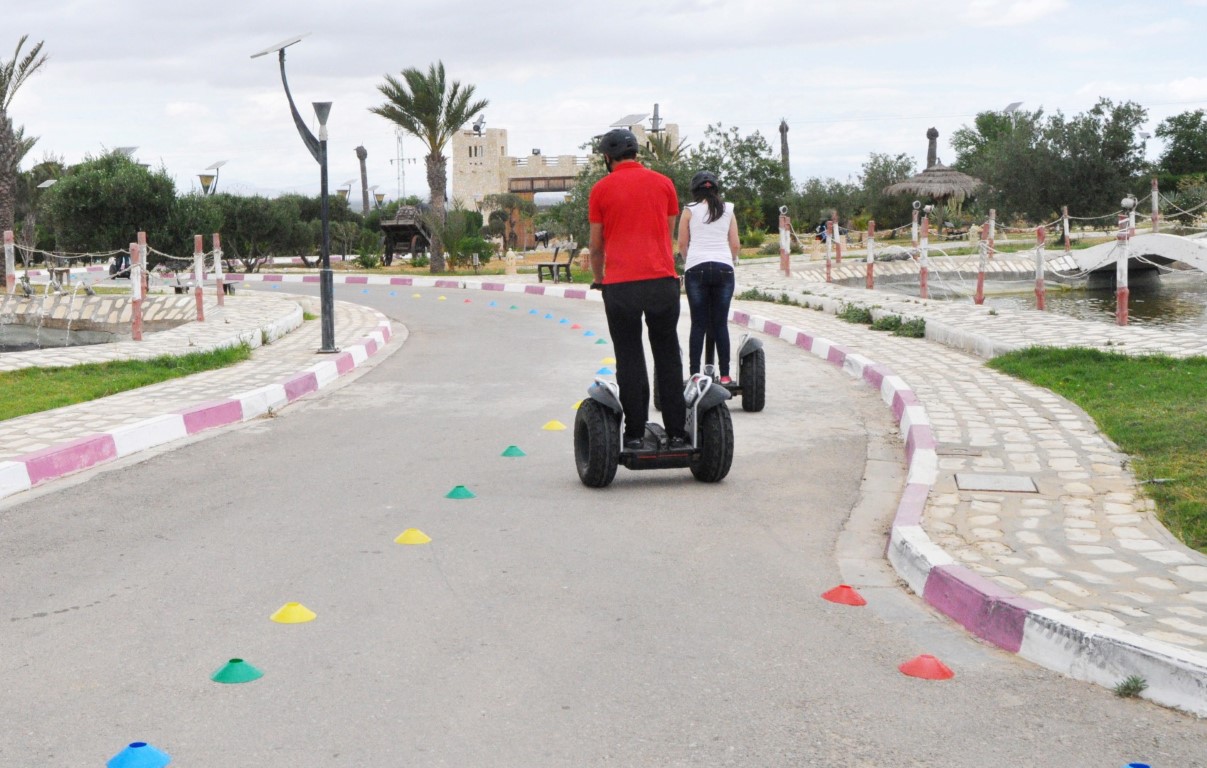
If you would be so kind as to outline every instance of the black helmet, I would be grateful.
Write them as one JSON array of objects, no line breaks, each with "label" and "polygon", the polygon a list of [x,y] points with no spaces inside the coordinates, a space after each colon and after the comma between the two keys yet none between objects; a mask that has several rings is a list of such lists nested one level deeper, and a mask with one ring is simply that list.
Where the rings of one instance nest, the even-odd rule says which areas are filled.
[{"label": "black helmet", "polygon": [[713,173],[709,171],[700,171],[694,175],[690,183],[690,190],[693,195],[698,193],[703,190],[708,189],[719,191],[719,182],[717,176]]},{"label": "black helmet", "polygon": [[638,149],[638,142],[634,133],[628,129],[617,128],[608,132],[601,137],[598,147],[600,153],[614,160],[623,158],[626,154],[635,153]]}]

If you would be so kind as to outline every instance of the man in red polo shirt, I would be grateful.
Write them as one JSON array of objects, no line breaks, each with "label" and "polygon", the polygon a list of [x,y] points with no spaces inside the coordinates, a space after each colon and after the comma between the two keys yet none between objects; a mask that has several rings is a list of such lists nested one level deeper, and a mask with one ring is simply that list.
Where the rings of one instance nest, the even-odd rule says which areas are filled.
[{"label": "man in red polo shirt", "polygon": [[677,327],[680,311],[679,283],[673,259],[672,235],[680,204],[672,180],[637,163],[638,142],[634,134],[626,129],[614,129],[603,136],[598,145],[610,173],[594,185],[589,197],[590,259],[595,283],[602,290],[609,330],[615,348],[617,385],[624,414],[624,449],[641,450],[649,411],[650,387],[642,338],[642,320],[644,315],[653,357],[664,424],[673,451],[687,448],[682,367]]}]

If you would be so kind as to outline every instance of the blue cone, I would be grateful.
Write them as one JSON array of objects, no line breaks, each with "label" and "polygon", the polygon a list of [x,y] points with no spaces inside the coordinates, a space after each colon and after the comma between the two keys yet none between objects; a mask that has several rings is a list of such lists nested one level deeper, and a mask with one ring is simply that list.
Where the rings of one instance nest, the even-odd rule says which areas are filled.
[{"label": "blue cone", "polygon": [[614,371],[606,366],[599,369],[596,373],[600,375],[613,375]]},{"label": "blue cone", "polygon": [[544,319],[553,319],[554,316],[551,314],[546,314],[544,317]]},{"label": "blue cone", "polygon": [[133,742],[106,763],[107,768],[162,768],[170,764],[172,758],[165,753],[144,742]]},{"label": "blue cone", "polygon": [[563,318],[559,321],[559,324],[566,324],[570,321],[567,320],[569,319]]},{"label": "blue cone", "polygon": [[391,297],[395,297],[397,295],[396,291],[391,291],[387,294]]},{"label": "blue cone", "polygon": [[533,309],[529,311],[529,314],[534,315],[538,314],[538,311],[535,309]]},{"label": "blue cone", "polygon": [[490,307],[495,307],[497,306],[497,302],[496,301],[492,301],[487,305]]},{"label": "blue cone", "polygon": [[593,331],[587,330],[584,334],[585,337],[589,337],[595,335]]}]

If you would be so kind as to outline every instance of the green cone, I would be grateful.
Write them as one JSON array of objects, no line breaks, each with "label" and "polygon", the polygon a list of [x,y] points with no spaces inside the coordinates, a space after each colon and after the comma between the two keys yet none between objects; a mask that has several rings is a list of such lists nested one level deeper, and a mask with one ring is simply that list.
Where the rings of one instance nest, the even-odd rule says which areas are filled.
[{"label": "green cone", "polygon": [[264,672],[241,659],[235,658],[229,660],[226,664],[212,675],[211,679],[215,682],[227,684],[234,684],[251,682],[262,677]]},{"label": "green cone", "polygon": [[463,485],[459,485],[454,487],[451,491],[446,494],[446,498],[453,499],[470,499],[475,498],[475,494],[473,493]]},{"label": "green cone", "polygon": [[514,445],[509,445],[501,455],[505,457],[521,457],[526,456],[526,453],[516,446]]}]

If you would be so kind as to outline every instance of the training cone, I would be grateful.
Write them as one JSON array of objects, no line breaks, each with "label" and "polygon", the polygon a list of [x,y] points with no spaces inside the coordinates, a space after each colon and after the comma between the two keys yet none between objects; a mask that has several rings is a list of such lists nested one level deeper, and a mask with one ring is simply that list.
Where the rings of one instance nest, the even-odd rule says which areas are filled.
[{"label": "training cone", "polygon": [[315,613],[300,603],[296,602],[288,602],[270,616],[271,620],[278,623],[291,624],[308,622],[313,620],[317,617]]},{"label": "training cone", "polygon": [[414,298],[421,298],[421,294],[417,293],[415,293],[411,295]]},{"label": "training cone", "polygon": [[613,357],[606,357],[601,360],[602,365],[614,365],[618,361]]},{"label": "training cone", "polygon": [[604,338],[600,338],[594,343],[597,345],[606,344],[607,342]]},{"label": "training cone", "polygon": [[367,294],[369,293],[369,289],[365,288],[367,289],[362,289],[361,292],[363,294]]},{"label": "training cone", "polygon": [[613,375],[614,371],[606,366],[597,370],[596,373],[600,375]]},{"label": "training cone", "polygon": [[387,294],[391,297],[395,297],[397,295],[396,291],[391,291]]},{"label": "training cone", "polygon": [[845,584],[841,584],[822,594],[821,597],[828,601],[839,604],[853,606],[862,606],[868,603],[855,589]]},{"label": "training cone", "polygon": [[944,680],[953,678],[955,674],[952,670],[932,655],[922,654],[900,665],[899,670],[905,675],[918,678],[932,680]]},{"label": "training cone", "polygon": [[513,304],[508,308],[511,310],[517,310],[518,308],[518,306]]},{"label": "training cone", "polygon": [[492,300],[488,305],[490,307],[497,307],[497,302]]},{"label": "training cone", "polygon": [[419,545],[426,544],[431,542],[431,538],[418,529],[411,528],[406,530],[394,539],[395,543],[409,545]]},{"label": "training cone", "polygon": [[457,485],[444,496],[450,499],[472,499],[476,497],[474,493],[473,493],[463,485]]},{"label": "training cone", "polygon": [[559,320],[559,324],[568,324],[569,320],[565,318],[561,318],[563,319]]},{"label": "training cone", "polygon": [[235,684],[251,682],[262,677],[264,672],[239,658],[232,658],[210,677],[215,682],[226,684]]},{"label": "training cone", "polygon": [[544,317],[544,319],[553,319],[554,316],[551,314],[546,314]]},{"label": "training cone", "polygon": [[438,297],[438,301],[445,301],[447,300],[445,296],[442,295]]},{"label": "training cone", "polygon": [[125,748],[106,763],[107,768],[161,768],[171,763],[171,756],[144,742],[132,742]]},{"label": "training cone", "polygon": [[517,446],[511,445],[505,449],[501,455],[504,457],[521,457],[526,456],[526,453]]},{"label": "training cone", "polygon": [[583,400],[579,399],[581,400],[575,402],[574,407],[573,405],[574,410],[578,410],[582,404]]},{"label": "training cone", "polygon": [[539,314],[538,311],[539,310],[533,309],[529,311],[530,316],[531,315],[535,315]]},{"label": "training cone", "polygon": [[575,330],[577,330],[582,329],[582,325],[575,323],[570,326],[570,329]]},{"label": "training cone", "polygon": [[552,420],[543,425],[542,429],[548,431],[556,431],[565,430],[567,427],[559,421],[555,420]]},{"label": "training cone", "polygon": [[586,337],[590,337],[595,335],[594,331],[589,330],[585,331],[583,335]]}]

